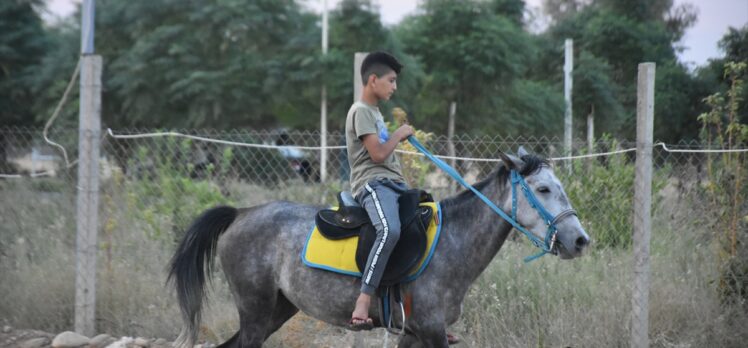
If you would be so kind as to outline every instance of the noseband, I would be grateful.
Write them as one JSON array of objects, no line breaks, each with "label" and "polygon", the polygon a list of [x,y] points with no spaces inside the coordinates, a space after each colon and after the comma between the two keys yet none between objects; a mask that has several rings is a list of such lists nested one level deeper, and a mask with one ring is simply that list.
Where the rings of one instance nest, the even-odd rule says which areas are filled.
[{"label": "noseband", "polygon": [[527,230],[523,227],[514,226],[529,237],[535,246],[539,247],[543,252],[526,258],[526,261],[531,261],[547,253],[558,254],[555,245],[557,238],[557,224],[563,219],[572,215],[576,216],[577,212],[573,209],[568,209],[561,212],[555,217],[547,211],[536,197],[522,176],[515,170],[511,170],[512,206],[512,220],[517,221],[517,187],[519,185],[530,206],[535,209],[545,222],[548,228],[544,239],[539,238]]}]

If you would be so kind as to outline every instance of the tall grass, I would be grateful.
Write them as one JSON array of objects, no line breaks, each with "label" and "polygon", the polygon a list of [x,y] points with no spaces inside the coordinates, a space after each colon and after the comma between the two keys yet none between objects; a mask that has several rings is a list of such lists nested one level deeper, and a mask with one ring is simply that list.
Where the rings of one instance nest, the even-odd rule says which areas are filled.
[{"label": "tall grass", "polygon": [[[523,241],[507,243],[471,290],[464,304],[462,320],[454,328],[469,347],[609,347],[628,346],[632,262],[630,249],[594,247],[588,255],[572,261],[564,261],[548,256],[529,264],[523,263],[522,258],[536,251]],[[34,181],[20,180],[0,184],[0,320],[16,326],[57,332],[72,329],[74,294],[75,236],[74,187],[54,181],[41,186]],[[702,221],[709,212],[698,211],[698,204],[687,199],[661,199],[655,216],[651,250],[650,335],[653,347],[738,347],[748,339],[746,304],[723,301],[718,290],[719,266],[713,232]],[[97,296],[97,331],[118,335],[175,338],[181,325],[174,294],[165,285],[165,267],[174,249],[174,238],[166,238],[152,231],[181,221],[169,220],[183,216],[160,211],[147,218],[141,215],[151,205],[134,197],[132,188],[115,177],[103,185],[100,221]],[[268,189],[233,182],[225,184],[231,194],[227,199],[241,207],[281,199],[320,204],[333,203],[337,186],[292,185],[284,189]],[[226,339],[236,330],[238,320],[231,296],[221,273],[216,272],[201,332],[203,337],[215,343]],[[343,340],[352,339],[344,331],[309,323],[309,317],[300,317],[272,338],[270,346],[284,346],[284,335],[306,338],[305,342],[314,346],[330,345],[314,335],[336,335]],[[189,205],[196,216],[206,203]],[[189,194],[181,197],[160,198],[190,201]]]},{"label": "tall grass", "polygon": [[[180,219],[186,205],[195,215],[215,204],[224,203],[227,199],[202,201],[170,190],[168,184],[146,196],[139,185],[116,175],[102,185],[98,242],[99,252],[97,263],[97,331],[117,335],[175,338],[181,327],[181,319],[173,291],[165,285],[166,267],[175,248],[176,236],[170,232],[173,225],[185,226],[191,221]],[[0,324],[6,322],[14,326],[57,332],[72,329],[74,314],[75,258],[75,189],[58,178],[41,181],[25,180],[0,182],[0,295]],[[201,330],[203,337],[214,342],[228,339],[238,327],[238,316],[222,272],[215,272]],[[322,187],[299,184],[285,190],[267,189],[252,185],[226,183],[237,206],[248,206],[280,199],[303,201],[315,204],[328,204],[334,201],[335,185]],[[168,207],[178,204],[182,207],[177,215],[174,209],[153,210],[153,207]],[[212,197],[215,193],[207,192],[202,197]]]},{"label": "tall grass", "polygon": [[[75,272],[75,193],[68,187],[56,192],[40,192],[34,189],[28,181],[0,182],[2,197],[0,204],[0,294],[0,319],[20,328],[31,328],[55,332],[73,329]],[[97,331],[119,335],[132,335],[172,337],[180,330],[179,315],[171,290],[165,287],[165,267],[173,250],[172,242],[151,238],[149,222],[127,219],[126,200],[119,194],[114,196],[109,192],[103,195],[100,219],[99,247],[97,283]],[[230,294],[219,281],[217,288],[219,309],[230,314]]]},{"label": "tall grass", "polygon": [[[571,261],[561,261],[552,257],[545,257],[533,263],[524,264],[522,258],[534,252],[530,245],[508,242],[472,289],[464,303],[463,330],[473,347],[620,347],[629,345],[633,254],[629,249],[597,249],[582,258]],[[715,245],[704,237],[709,231],[677,228],[670,222],[658,221],[652,236],[650,305],[650,339],[653,347],[742,347],[748,336],[748,316],[744,307],[721,303],[718,290],[719,265],[715,255]]]}]

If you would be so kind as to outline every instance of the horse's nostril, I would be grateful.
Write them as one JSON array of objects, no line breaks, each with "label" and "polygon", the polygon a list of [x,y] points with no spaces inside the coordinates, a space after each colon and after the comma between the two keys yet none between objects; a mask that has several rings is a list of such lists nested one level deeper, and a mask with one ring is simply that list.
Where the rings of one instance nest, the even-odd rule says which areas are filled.
[{"label": "horse's nostril", "polygon": [[589,242],[589,240],[583,236],[581,236],[577,238],[575,243],[576,247],[580,249],[585,247]]}]

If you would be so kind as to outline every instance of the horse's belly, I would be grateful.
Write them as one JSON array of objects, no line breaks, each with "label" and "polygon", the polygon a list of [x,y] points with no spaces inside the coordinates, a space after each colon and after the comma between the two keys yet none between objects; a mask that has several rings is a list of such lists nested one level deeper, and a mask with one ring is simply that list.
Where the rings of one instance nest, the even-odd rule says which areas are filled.
[{"label": "horse's belly", "polygon": [[300,310],[308,315],[335,325],[344,325],[349,319],[360,291],[360,282],[356,277],[342,275],[327,271],[311,268],[302,264],[299,256],[293,266],[283,266],[286,270],[281,272],[279,286],[284,296]]},{"label": "horse's belly", "polygon": [[[282,257],[282,261],[278,266],[278,286],[284,296],[300,310],[306,314],[334,325],[346,325],[354,308],[355,302],[360,292],[360,279],[352,276],[339,274],[328,271],[312,268],[303,264],[301,254],[306,236],[305,234],[299,243],[298,235],[284,240],[285,248],[292,251]],[[292,238],[294,242],[289,243]]]}]

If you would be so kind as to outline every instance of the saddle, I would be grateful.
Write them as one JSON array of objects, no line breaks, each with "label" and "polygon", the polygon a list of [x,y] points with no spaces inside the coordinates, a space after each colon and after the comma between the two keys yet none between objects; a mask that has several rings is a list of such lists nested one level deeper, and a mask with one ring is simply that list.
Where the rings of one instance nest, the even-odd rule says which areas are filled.
[{"label": "saddle", "polygon": [[[428,207],[418,206],[422,202],[433,202],[431,195],[421,190],[410,190],[403,193],[398,199],[401,224],[401,235],[387,263],[380,283],[380,287],[390,286],[399,283],[405,279],[422,258],[427,249],[427,237],[426,232],[434,212]],[[370,252],[376,239],[376,232],[365,209],[358,204],[348,192],[339,192],[338,197],[338,210],[324,209],[319,211],[315,218],[317,227],[322,235],[326,238],[335,240],[358,236],[358,241],[355,257],[359,272],[364,269]]]}]

